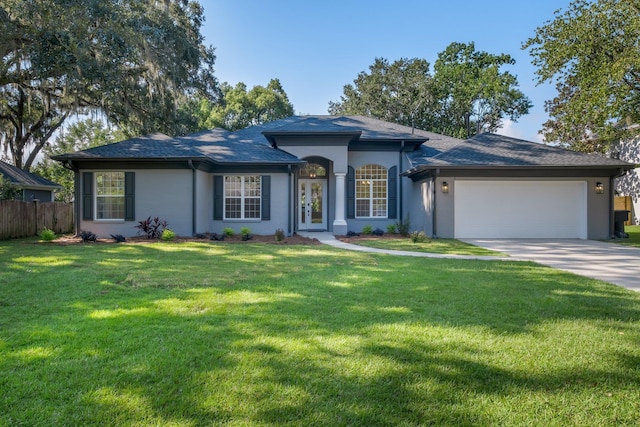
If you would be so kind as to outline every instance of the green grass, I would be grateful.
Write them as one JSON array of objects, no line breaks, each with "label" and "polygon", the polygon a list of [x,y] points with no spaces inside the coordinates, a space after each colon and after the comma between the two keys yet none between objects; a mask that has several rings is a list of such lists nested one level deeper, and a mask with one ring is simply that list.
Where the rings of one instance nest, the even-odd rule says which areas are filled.
[{"label": "green grass", "polygon": [[640,225],[633,226],[625,226],[625,232],[629,234],[629,239],[619,239],[615,240],[615,242],[623,245],[635,247],[640,247]]},{"label": "green grass", "polygon": [[624,289],[530,263],[431,259],[347,252],[323,246],[229,245],[208,243],[96,244],[64,246],[17,241],[0,243],[0,426],[130,426],[247,426],[519,425],[576,426],[637,425],[640,389],[640,295]]},{"label": "green grass", "polygon": [[504,254],[462,242],[461,240],[441,238],[437,239],[429,239],[428,241],[420,243],[414,243],[409,237],[387,238],[372,238],[363,239],[354,239],[352,243],[363,246],[382,249],[418,252],[445,254],[483,256],[505,256]]}]

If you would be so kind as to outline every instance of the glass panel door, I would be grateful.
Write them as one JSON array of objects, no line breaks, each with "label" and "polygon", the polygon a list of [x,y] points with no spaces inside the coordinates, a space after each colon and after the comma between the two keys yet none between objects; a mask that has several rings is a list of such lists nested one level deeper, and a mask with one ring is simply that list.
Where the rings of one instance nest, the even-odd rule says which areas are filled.
[{"label": "glass panel door", "polygon": [[299,207],[298,228],[301,230],[327,230],[326,213],[326,180],[299,180]]}]

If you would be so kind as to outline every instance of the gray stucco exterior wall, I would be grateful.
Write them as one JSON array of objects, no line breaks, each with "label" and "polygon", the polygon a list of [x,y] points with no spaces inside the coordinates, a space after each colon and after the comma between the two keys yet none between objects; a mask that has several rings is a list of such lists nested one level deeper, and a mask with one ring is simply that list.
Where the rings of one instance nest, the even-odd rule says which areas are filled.
[{"label": "gray stucco exterior wall", "polygon": [[[389,170],[394,166],[398,166],[399,160],[398,152],[382,152],[360,151],[351,151],[348,157],[348,164],[355,169],[368,164],[374,164],[382,166]],[[399,218],[385,218],[351,218],[347,219],[348,231],[361,232],[362,228],[369,225],[374,229],[378,228],[386,232],[386,229],[389,224],[395,224]],[[395,202],[400,204],[400,199]],[[400,182],[398,177],[397,182]]]},{"label": "gray stucco exterior wall", "polygon": [[[435,197],[434,203],[435,207],[435,230],[432,231],[436,237],[449,238],[453,238],[455,234],[455,220],[454,222],[455,206],[454,200],[455,192],[455,179],[451,178],[439,178],[435,178],[435,182],[434,186],[436,190],[433,193]],[[441,188],[444,180],[449,184],[449,193],[445,194],[437,190]]]},{"label": "gray stucco exterior wall", "polygon": [[[84,220],[80,218],[80,229],[93,232],[99,237],[107,237],[111,234],[121,234],[128,237],[136,235],[138,230],[134,227],[139,221],[150,217],[158,217],[168,222],[168,227],[179,235],[188,236],[192,235],[192,170],[134,170],[135,174],[135,221],[113,220]],[[81,170],[80,173],[87,172],[87,170]],[[88,171],[94,173],[99,171]]]},{"label": "gray stucco exterior wall", "polygon": [[433,181],[428,180],[417,182],[410,182],[407,186],[410,190],[407,200],[412,201],[406,211],[406,214],[403,220],[410,220],[410,231],[423,231],[429,236],[434,236],[433,223],[434,208],[433,199]]},{"label": "gray stucco exterior wall", "polygon": [[[270,188],[271,192],[271,202],[270,207],[271,211],[270,220],[255,219],[241,220],[232,219],[228,220],[213,220],[213,212],[209,217],[209,225],[208,229],[199,232],[209,232],[221,234],[224,228],[230,227],[238,234],[243,226],[250,228],[253,234],[262,235],[273,235],[277,229],[288,230],[288,223],[290,216],[290,207],[287,201],[289,198],[289,173],[274,173],[270,174],[271,180]],[[209,199],[213,204],[213,188],[209,195]],[[213,175],[208,178],[213,183]]]},{"label": "gray stucco exterior wall", "polygon": [[211,219],[213,218],[213,203],[212,199],[213,191],[213,180],[211,174],[201,171],[196,171],[196,233],[202,233],[209,232]]},{"label": "gray stucco exterior wall", "polygon": [[[613,220],[610,214],[613,209],[612,200],[614,189],[611,184],[609,178],[592,178],[586,179],[587,183],[587,227],[588,239],[597,240],[603,240],[612,237],[613,231]],[[594,190],[597,182],[604,183],[604,194],[596,194]]]}]

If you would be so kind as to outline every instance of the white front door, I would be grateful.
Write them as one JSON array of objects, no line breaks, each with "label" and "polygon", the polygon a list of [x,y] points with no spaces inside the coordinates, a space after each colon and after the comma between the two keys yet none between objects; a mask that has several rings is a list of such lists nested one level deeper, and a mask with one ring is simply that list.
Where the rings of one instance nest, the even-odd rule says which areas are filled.
[{"label": "white front door", "polygon": [[298,187],[298,230],[327,230],[327,225],[326,185],[326,180],[314,179],[300,179]]}]

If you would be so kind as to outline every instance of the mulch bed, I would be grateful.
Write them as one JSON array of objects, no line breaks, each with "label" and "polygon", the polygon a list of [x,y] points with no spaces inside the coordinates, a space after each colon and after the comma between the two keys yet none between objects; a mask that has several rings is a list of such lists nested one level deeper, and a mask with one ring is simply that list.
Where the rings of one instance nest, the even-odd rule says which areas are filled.
[{"label": "mulch bed", "polygon": [[[171,242],[208,242],[220,244],[259,243],[282,245],[319,245],[320,243],[317,239],[303,237],[296,234],[295,235],[286,237],[281,241],[276,241],[275,235],[252,235],[252,238],[246,241],[242,241],[242,236],[238,235],[230,237],[225,237],[224,241],[216,241],[210,240],[208,236],[204,238],[178,236]],[[99,238],[94,242],[83,242],[81,238],[70,235],[65,235],[57,238],[51,242],[45,242],[48,244],[66,245],[85,244],[116,244],[115,240],[111,238]],[[133,237],[127,237],[125,243],[134,244],[147,244],[163,241],[159,239],[149,239],[145,236],[135,236]]]}]

